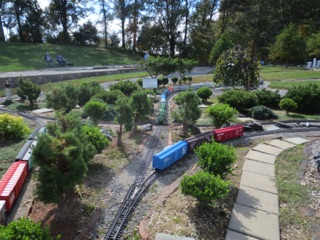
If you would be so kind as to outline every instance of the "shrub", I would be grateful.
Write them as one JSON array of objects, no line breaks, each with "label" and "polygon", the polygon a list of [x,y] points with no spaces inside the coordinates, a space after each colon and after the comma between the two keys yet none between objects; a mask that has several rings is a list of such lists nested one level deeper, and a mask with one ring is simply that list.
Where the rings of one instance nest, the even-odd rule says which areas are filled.
[{"label": "shrub", "polygon": [[40,87],[32,82],[31,80],[20,77],[19,82],[19,86],[17,90],[17,95],[22,99],[20,100],[24,101],[27,99],[32,107],[34,105],[34,101],[36,101],[39,96],[41,92]]},{"label": "shrub", "polygon": [[162,79],[160,78],[157,79],[158,85],[158,87],[162,85]]},{"label": "shrub", "polygon": [[24,122],[22,117],[20,116],[14,116],[7,114],[1,114],[0,117],[0,139],[15,140],[24,138],[27,134],[31,133],[29,128]]},{"label": "shrub", "polygon": [[308,113],[310,114],[315,113],[319,113],[320,111],[320,86],[316,84],[310,84],[302,86],[297,86],[290,88],[284,98],[289,98],[298,104],[297,111],[303,113]]},{"label": "shrub", "polygon": [[227,122],[235,116],[238,112],[237,110],[231,107],[227,104],[216,104],[212,106],[211,106],[207,109],[207,113],[211,116],[213,121],[213,125],[217,128],[219,128],[223,125],[229,123]]},{"label": "shrub", "polygon": [[178,77],[174,77],[170,79],[172,80],[170,81],[172,81],[175,86],[178,80]]},{"label": "shrub", "polygon": [[141,89],[141,87],[137,84],[139,83],[134,83],[128,80],[124,81],[121,81],[117,83],[113,84],[110,86],[110,90],[119,90],[125,94],[123,95],[129,96],[135,91]]},{"label": "shrub", "polygon": [[288,115],[290,111],[291,112],[296,110],[298,106],[297,103],[292,100],[293,99],[287,98],[285,98],[280,101],[279,106],[281,109],[285,110],[287,115]]},{"label": "shrub", "polygon": [[96,149],[97,153],[101,153],[110,143],[110,142],[103,133],[100,132],[100,129],[94,126],[84,125],[82,128],[87,136],[89,141],[91,142]]},{"label": "shrub", "polygon": [[[41,227],[41,222],[37,223],[27,218],[23,217],[19,219],[11,222],[6,226],[0,225],[0,239],[5,240],[9,240],[13,239],[18,240],[37,239],[48,240],[54,239],[50,236],[50,232],[48,227]],[[56,239],[60,239],[59,235]]]},{"label": "shrub", "polygon": [[56,110],[61,110],[65,112],[66,113],[70,112],[78,103],[79,89],[71,84],[66,84],[68,85],[62,85],[54,89],[50,93],[46,95],[46,103],[47,107],[52,108]]},{"label": "shrub", "polygon": [[271,109],[268,108],[264,106],[260,105],[261,106],[256,106],[251,109],[249,113],[251,117],[255,119],[262,120],[276,119],[278,118]]},{"label": "shrub", "polygon": [[162,82],[163,86],[164,86],[169,83],[169,79],[167,77],[163,77],[165,78],[162,78]]},{"label": "shrub", "polygon": [[199,159],[198,164],[203,170],[215,175],[220,175],[223,179],[227,174],[232,172],[232,165],[236,160],[234,147],[225,145],[213,141],[210,143],[205,143],[201,145],[195,149],[195,153]]},{"label": "shrub", "polygon": [[99,101],[98,99],[93,99],[91,100],[85,104],[84,109],[84,113],[92,118],[93,123],[97,126],[98,122],[102,117],[106,110],[106,103],[102,102],[102,100]]},{"label": "shrub", "polygon": [[197,90],[197,95],[201,98],[203,102],[206,102],[209,97],[210,99],[211,94],[212,96],[212,91],[209,87],[205,86],[202,87]]},{"label": "shrub", "polygon": [[258,105],[258,98],[254,92],[250,92],[242,90],[230,90],[226,91],[218,97],[218,100],[222,103],[228,104],[229,105],[234,108],[236,108],[239,112],[243,112],[246,111],[255,106]]},{"label": "shrub", "polygon": [[194,197],[198,200],[203,203],[213,204],[217,199],[225,197],[228,194],[230,182],[229,181],[225,181],[219,176],[215,176],[203,171],[200,171],[192,176],[184,176],[181,182],[181,187],[182,193],[186,195],[190,195]]},{"label": "shrub", "polygon": [[183,80],[183,81],[185,84],[188,79],[185,75],[182,80]]},{"label": "shrub", "polygon": [[258,98],[258,104],[261,105],[271,108],[277,108],[279,107],[279,103],[281,99],[281,97],[278,91],[273,91],[262,89],[264,90],[255,91],[256,94]]},{"label": "shrub", "polygon": [[93,96],[99,94],[100,92],[104,92],[104,90],[100,84],[96,82],[85,82],[80,85],[79,90],[78,104],[82,106],[88,102]]},{"label": "shrub", "polygon": [[103,91],[98,94],[97,94],[92,98],[101,99],[106,103],[109,104],[115,104],[115,103],[117,100],[119,98],[125,95],[119,90],[111,90],[109,91]]},{"label": "shrub", "polygon": [[143,87],[143,80],[142,79],[138,79],[137,82],[140,87]]}]

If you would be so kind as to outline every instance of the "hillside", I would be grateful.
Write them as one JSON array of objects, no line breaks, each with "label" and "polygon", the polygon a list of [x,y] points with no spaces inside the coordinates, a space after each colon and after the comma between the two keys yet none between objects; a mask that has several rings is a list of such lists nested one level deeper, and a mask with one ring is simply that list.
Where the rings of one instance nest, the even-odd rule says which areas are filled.
[{"label": "hillside", "polygon": [[75,66],[97,66],[119,64],[133,64],[142,59],[142,56],[135,54],[122,53],[119,49],[118,51],[112,50],[107,50],[101,47],[89,47],[66,45],[49,44],[45,43],[41,44],[27,43],[10,43],[6,42],[4,43],[0,43],[1,54],[0,55],[0,72],[31,70],[47,68],[49,67],[44,61],[44,56],[47,51],[55,61],[56,54],[60,54],[69,62],[73,62]]}]

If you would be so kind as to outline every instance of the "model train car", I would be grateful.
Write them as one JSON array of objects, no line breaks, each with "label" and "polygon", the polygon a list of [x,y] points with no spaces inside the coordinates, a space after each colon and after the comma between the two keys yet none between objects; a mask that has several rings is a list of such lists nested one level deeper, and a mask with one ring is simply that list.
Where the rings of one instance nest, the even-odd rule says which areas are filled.
[{"label": "model train car", "polygon": [[0,222],[3,222],[5,219],[5,213],[10,211],[19,195],[27,176],[30,171],[32,167],[32,149],[36,146],[38,139],[38,135],[46,131],[46,127],[40,127],[35,129],[33,133],[29,136],[27,141],[21,149],[16,158],[4,175],[0,181]]},{"label": "model train car", "polygon": [[160,107],[158,117],[158,124],[163,124],[165,123],[166,111],[167,102],[167,98],[171,93],[181,91],[185,91],[189,89],[196,90],[204,86],[211,86],[207,84],[196,84],[196,85],[189,86],[191,85],[178,86],[170,87],[163,91],[161,95],[160,96]]},{"label": "model train car", "polygon": [[166,148],[162,151],[154,155],[152,163],[153,168],[159,170],[163,170],[169,167],[176,162],[185,156],[188,152],[192,152],[196,147],[201,145],[202,143],[211,141],[212,137],[217,142],[222,142],[234,139],[242,136],[245,128],[241,125],[238,126],[234,126],[218,129],[200,134],[180,141]]}]

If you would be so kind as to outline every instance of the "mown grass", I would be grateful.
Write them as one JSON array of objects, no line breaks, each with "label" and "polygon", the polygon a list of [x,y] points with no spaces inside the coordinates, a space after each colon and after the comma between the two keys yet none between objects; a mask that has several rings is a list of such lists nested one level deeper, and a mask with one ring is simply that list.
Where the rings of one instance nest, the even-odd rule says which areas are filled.
[{"label": "mown grass", "polygon": [[0,176],[3,176],[10,166],[15,160],[16,157],[20,150],[23,146],[26,141],[27,140],[22,140],[22,141],[14,143],[14,142],[10,144],[7,141],[5,146],[3,142],[1,145],[0,150],[1,151],[0,158]]},{"label": "mown grass", "polygon": [[320,85],[320,83],[319,79],[314,79],[316,80],[305,80],[283,81],[273,81],[267,86],[274,89],[288,89],[293,87],[304,86],[312,83],[313,84]]},{"label": "mown grass", "polygon": [[311,239],[311,229],[315,219],[311,217],[306,217],[301,213],[301,209],[307,206],[310,201],[309,192],[311,189],[307,186],[303,186],[300,182],[299,174],[301,171],[300,167],[302,162],[305,157],[303,150],[304,146],[299,146],[293,149],[289,149],[283,152],[277,157],[276,164],[276,181],[279,193],[280,213],[280,227],[282,232],[292,231],[289,229],[300,229],[296,233],[296,239]]},{"label": "mown grass", "polygon": [[101,47],[87,47],[67,45],[50,44],[46,43],[39,44],[29,43],[12,43],[6,42],[4,43],[0,43],[1,52],[0,57],[0,72],[30,70],[41,69],[51,67],[56,67],[55,65],[49,66],[44,62],[44,55],[48,51],[54,61],[57,54],[61,54],[68,62],[72,62],[76,66],[92,66],[136,64],[138,60],[142,60],[142,56],[135,54],[129,54],[125,52],[111,50],[107,50]]},{"label": "mown grass", "polygon": [[320,71],[318,71],[308,70],[302,67],[301,68],[293,67],[289,67],[286,69],[285,67],[275,66],[264,66],[260,68],[260,76],[263,80],[268,81],[284,80],[313,79],[320,79]]}]

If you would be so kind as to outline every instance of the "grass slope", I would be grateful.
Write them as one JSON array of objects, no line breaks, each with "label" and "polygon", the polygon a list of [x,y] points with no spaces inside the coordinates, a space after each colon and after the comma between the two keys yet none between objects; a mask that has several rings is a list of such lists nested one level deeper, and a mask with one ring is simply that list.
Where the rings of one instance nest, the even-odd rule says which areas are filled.
[{"label": "grass slope", "polygon": [[300,67],[301,68],[295,67],[291,67],[287,68],[279,66],[264,66],[260,68],[260,75],[262,79],[266,81],[287,80],[295,80],[316,79],[320,79],[320,71],[307,70],[307,69]]},{"label": "grass slope", "polygon": [[68,45],[47,44],[47,43],[40,44],[28,43],[10,43],[6,42],[4,43],[0,43],[1,54],[0,55],[0,72],[31,70],[47,68],[49,67],[44,61],[44,56],[46,52],[49,52],[54,61],[57,54],[61,54],[68,62],[73,62],[75,66],[97,66],[119,64],[133,64],[142,59],[142,56],[136,55],[128,55],[127,53],[123,53],[119,51],[109,50],[99,47],[84,47]]}]

